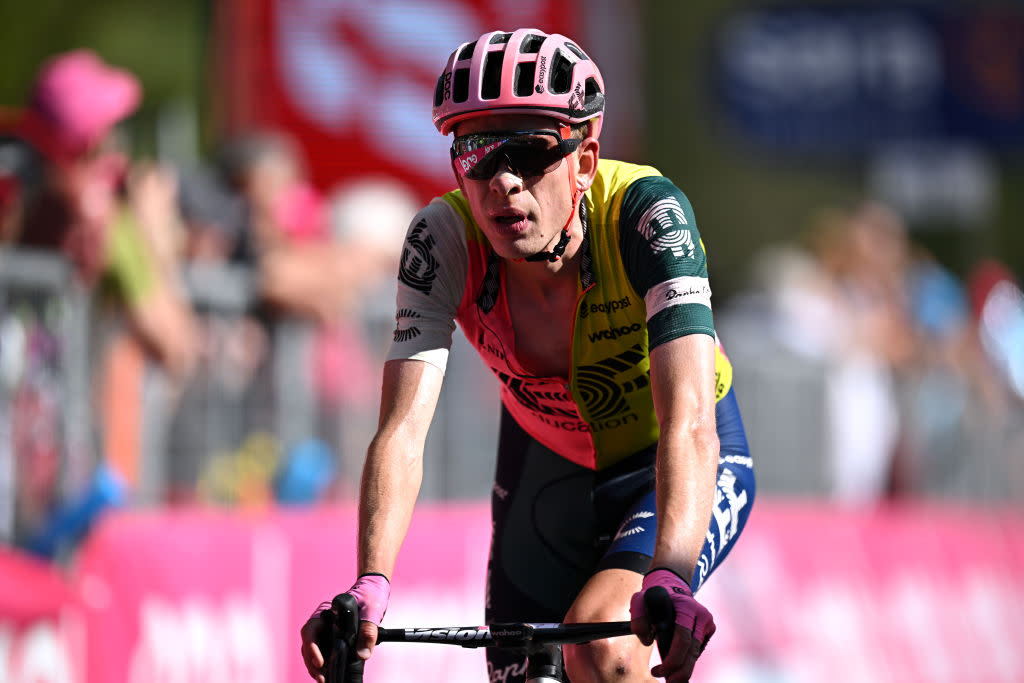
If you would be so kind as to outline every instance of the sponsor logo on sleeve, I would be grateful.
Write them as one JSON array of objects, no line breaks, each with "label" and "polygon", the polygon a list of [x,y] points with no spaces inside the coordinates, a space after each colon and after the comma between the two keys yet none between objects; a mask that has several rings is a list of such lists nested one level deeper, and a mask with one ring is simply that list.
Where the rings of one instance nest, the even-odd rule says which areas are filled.
[{"label": "sponsor logo on sleeve", "polygon": [[421,219],[407,235],[401,258],[399,277],[400,281],[410,287],[429,295],[436,277],[438,264],[433,254],[435,243],[434,237],[426,233],[427,226],[426,221]]},{"label": "sponsor logo on sleeve", "polygon": [[637,229],[647,241],[655,255],[669,250],[677,258],[694,258],[695,246],[693,236],[681,206],[675,197],[667,197],[654,203],[640,219]]},{"label": "sponsor logo on sleeve", "polygon": [[421,331],[414,321],[421,317],[417,312],[411,309],[403,308],[398,311],[396,315],[396,328],[393,334],[393,338],[396,343],[400,343],[408,341],[420,335]]},{"label": "sponsor logo on sleeve", "polygon": [[673,306],[688,304],[697,304],[711,308],[711,289],[707,278],[694,276],[686,276],[672,279],[658,284],[650,289],[645,297],[649,319],[659,312]]}]

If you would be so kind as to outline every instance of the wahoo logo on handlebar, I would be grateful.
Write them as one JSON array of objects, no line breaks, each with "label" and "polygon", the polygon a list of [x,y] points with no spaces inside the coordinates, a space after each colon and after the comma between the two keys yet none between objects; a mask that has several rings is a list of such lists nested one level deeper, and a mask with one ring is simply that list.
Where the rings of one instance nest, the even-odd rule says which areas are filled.
[{"label": "wahoo logo on handlebar", "polygon": [[[455,645],[466,648],[497,647],[518,650],[527,655],[527,683],[562,683],[564,679],[561,651],[561,645],[584,643],[600,639],[631,635],[630,621],[611,622],[556,624],[505,623],[486,626],[378,629],[377,643],[390,642],[413,642]],[[324,672],[326,683],[362,683],[365,661],[358,657],[355,647],[359,624],[358,607],[354,597],[346,592],[334,597],[330,608],[320,613],[322,626],[316,642],[325,658]],[[675,609],[669,595],[663,587],[653,586],[644,593],[644,604],[648,619],[653,626],[660,656],[667,657],[675,627]]]}]

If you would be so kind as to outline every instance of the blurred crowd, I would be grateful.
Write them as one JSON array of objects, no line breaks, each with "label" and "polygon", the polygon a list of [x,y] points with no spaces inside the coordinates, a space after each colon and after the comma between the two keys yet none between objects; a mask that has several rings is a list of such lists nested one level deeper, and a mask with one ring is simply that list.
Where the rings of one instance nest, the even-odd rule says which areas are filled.
[{"label": "blurred crowd", "polygon": [[[143,95],[138,78],[83,49],[56,56],[41,66],[28,102],[16,109],[0,110],[0,272],[13,247],[46,251],[71,264],[74,285],[89,294],[98,323],[90,339],[90,384],[97,453],[89,481],[70,495],[62,487],[60,351],[49,309],[0,308],[0,397],[8,414],[0,416],[0,484],[15,471],[14,515],[0,537],[51,557],[74,542],[105,507],[125,503],[147,485],[141,456],[155,436],[146,411],[157,395],[166,419],[157,450],[168,456],[155,498],[158,502],[305,503],[348,496],[376,418],[379,366],[390,337],[394,279],[406,228],[417,207],[409,190],[388,179],[368,178],[323,193],[310,184],[301,149],[283,130],[242,131],[224,138],[201,167],[184,168],[134,157],[118,127],[139,108]],[[845,502],[875,501],[954,488],[986,457],[1005,460],[984,467],[995,479],[992,498],[1022,498],[1024,483],[1024,301],[1019,280],[999,261],[982,261],[962,279],[913,242],[900,215],[868,200],[858,206],[821,209],[801,240],[756,256],[757,307],[726,306],[722,320],[745,318],[747,343],[771,344],[824,371],[824,457],[830,495]],[[275,420],[265,394],[308,382],[320,420],[301,438],[285,439]],[[274,368],[271,360],[284,354],[281,321],[299,321],[303,330],[299,364]],[[760,468],[772,468],[772,454],[758,453]],[[751,402],[766,398],[756,391],[740,394]]]},{"label": "blurred crowd", "polygon": [[[125,502],[141,484],[140,437],[155,375],[163,407],[193,432],[202,413],[226,397],[243,400],[289,378],[272,377],[273,326],[282,319],[300,321],[306,334],[311,388],[326,411],[348,410],[369,415],[376,404],[376,361],[388,337],[368,335],[363,322],[369,309],[394,299],[390,293],[406,227],[417,207],[409,190],[388,179],[366,178],[323,194],[310,184],[301,149],[283,130],[244,130],[223,138],[201,167],[187,168],[134,157],[121,126],[139,109],[144,93],[137,77],[84,49],[56,55],[41,66],[25,106],[0,110],[0,262],[26,248],[52,254],[70,264],[74,285],[87,293],[96,322],[90,335],[90,400],[99,452],[90,481],[70,499],[61,483],[62,433],[59,335],[50,308],[16,307],[7,296],[2,329],[4,421],[11,438],[0,450],[16,479],[13,521],[3,535],[48,556],[83,532],[103,507]],[[167,500],[228,502],[309,501],[328,496],[338,473],[333,435],[292,444],[279,443],[270,424],[245,424],[200,459],[184,457],[161,475]],[[164,446],[172,456],[195,442],[187,434],[168,437]],[[241,283],[240,296],[223,304],[230,282]],[[226,271],[241,275],[233,280],[215,276]]]},{"label": "blurred crowd", "polygon": [[[811,219],[807,228],[794,243],[766,249],[757,256],[751,297],[734,308],[733,315],[761,327],[765,349],[778,349],[821,368],[823,380],[821,395],[824,442],[821,454],[824,488],[835,500],[853,504],[873,503],[907,496],[1020,501],[1024,496],[1024,299],[1019,281],[1005,264],[990,258],[980,260],[960,278],[912,238],[902,217],[880,202],[864,201],[854,206],[821,208]],[[753,335],[748,324],[736,328]]]}]

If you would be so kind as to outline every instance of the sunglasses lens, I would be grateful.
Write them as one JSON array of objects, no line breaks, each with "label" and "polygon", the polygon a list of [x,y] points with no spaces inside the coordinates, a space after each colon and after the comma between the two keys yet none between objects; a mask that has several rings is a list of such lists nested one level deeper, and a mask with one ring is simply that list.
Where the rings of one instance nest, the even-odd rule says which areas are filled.
[{"label": "sunglasses lens", "polygon": [[504,156],[497,152],[492,152],[486,156],[466,171],[465,177],[475,180],[488,180],[496,173],[500,165],[504,160]]},{"label": "sunglasses lens", "polygon": [[522,178],[535,177],[548,173],[558,167],[563,157],[576,148],[576,139],[564,140],[554,131],[538,131],[534,133],[515,133],[506,138],[486,134],[468,135],[453,141],[452,152],[457,168],[465,177],[475,180],[489,180],[504,165]]},{"label": "sunglasses lens", "polygon": [[522,177],[532,177],[542,175],[554,170],[561,162],[563,155],[557,145],[545,147],[540,147],[531,145],[525,146],[515,146],[509,145],[505,155],[509,162],[510,167]]}]

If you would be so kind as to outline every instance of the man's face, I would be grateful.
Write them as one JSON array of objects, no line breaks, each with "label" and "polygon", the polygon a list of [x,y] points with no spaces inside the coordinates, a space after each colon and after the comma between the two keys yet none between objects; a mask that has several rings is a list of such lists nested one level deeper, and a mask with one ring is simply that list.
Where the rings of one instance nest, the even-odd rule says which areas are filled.
[{"label": "man's face", "polygon": [[[551,163],[558,164],[551,170],[537,174],[525,173],[523,178],[504,161],[496,165],[496,170],[490,178],[476,179],[456,173],[461,188],[468,201],[474,218],[500,257],[514,259],[521,259],[546,249],[567,221],[573,208],[572,200],[573,194],[568,165],[577,163],[576,153]],[[496,115],[471,119],[458,124],[454,131],[457,137],[486,132],[559,130],[559,123],[551,118],[525,115]],[[554,137],[550,137],[551,146],[558,144]],[[537,140],[545,140],[545,136],[538,136]]]}]

